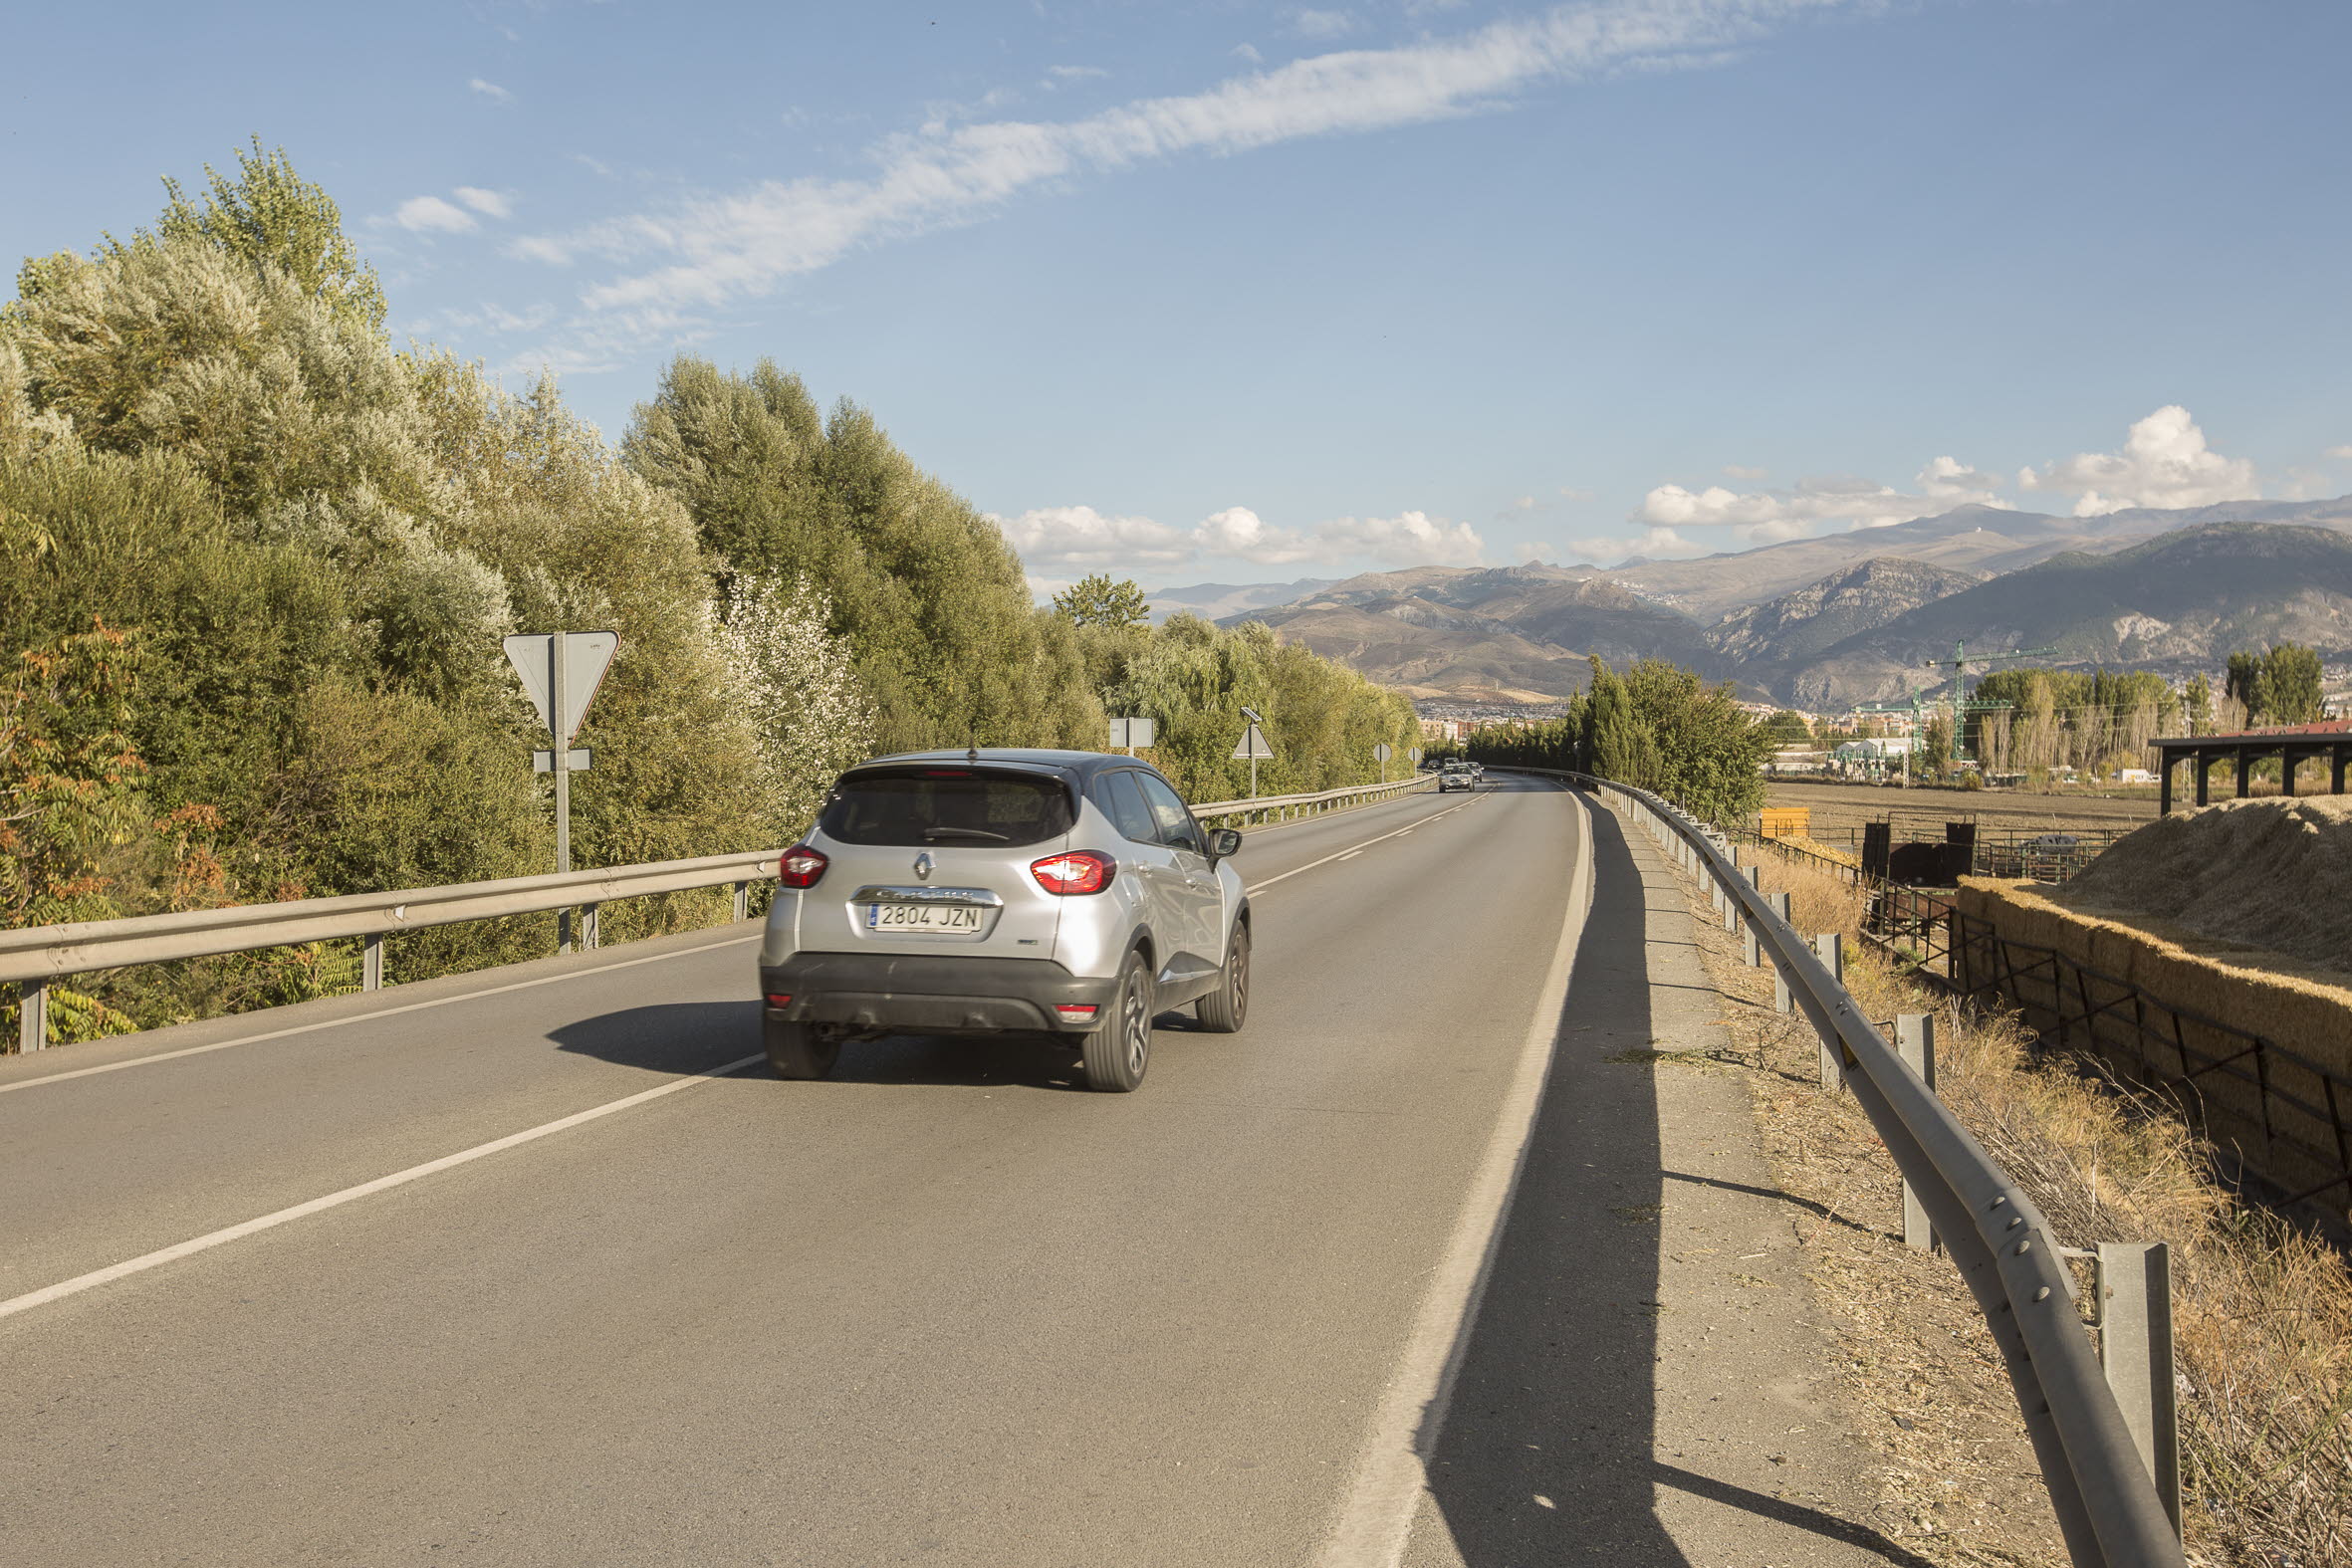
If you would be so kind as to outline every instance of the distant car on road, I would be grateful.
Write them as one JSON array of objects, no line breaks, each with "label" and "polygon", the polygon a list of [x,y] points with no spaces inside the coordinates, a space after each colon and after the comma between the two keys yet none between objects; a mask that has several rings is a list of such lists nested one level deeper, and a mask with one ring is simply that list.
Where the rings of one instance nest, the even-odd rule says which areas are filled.
[{"label": "distant car on road", "polygon": [[1480,775],[1476,765],[1465,762],[1451,762],[1440,771],[1438,788],[1441,793],[1459,789],[1465,789],[1475,791]]},{"label": "distant car on road", "polygon": [[844,1043],[896,1033],[979,1035],[1043,1029],[1077,1044],[1089,1088],[1130,1092],[1144,1080],[1155,1014],[1191,1003],[1204,1029],[1228,1033],[1244,1026],[1250,977],[1251,909],[1231,859],[1242,843],[1236,830],[1204,830],[1166,777],[1131,757],[1062,751],[979,750],[875,758],[840,775],[804,841],[784,852],[760,960],[766,1051],[780,1077],[812,1080],[831,1073]]}]

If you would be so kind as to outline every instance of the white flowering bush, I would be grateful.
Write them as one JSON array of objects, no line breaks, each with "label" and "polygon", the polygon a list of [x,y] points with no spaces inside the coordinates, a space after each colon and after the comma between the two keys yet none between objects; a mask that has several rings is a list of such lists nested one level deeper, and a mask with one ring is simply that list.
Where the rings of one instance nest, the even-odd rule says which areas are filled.
[{"label": "white flowering bush", "polygon": [[782,843],[805,831],[832,779],[845,767],[869,756],[876,731],[876,712],[857,675],[850,646],[829,630],[830,606],[824,594],[804,576],[739,574],[721,595],[716,640],[731,672],[731,695],[754,733],[760,770],[759,788],[764,814]]}]

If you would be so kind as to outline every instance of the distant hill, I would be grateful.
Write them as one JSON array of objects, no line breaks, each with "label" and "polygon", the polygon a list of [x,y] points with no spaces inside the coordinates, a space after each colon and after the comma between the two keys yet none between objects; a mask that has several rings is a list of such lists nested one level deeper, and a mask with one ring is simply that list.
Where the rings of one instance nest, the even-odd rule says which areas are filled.
[{"label": "distant hill", "polygon": [[2059,517],[1974,505],[1892,526],[1783,542],[1748,551],[1690,560],[1629,562],[1603,574],[1628,589],[1710,624],[1730,613],[1837,574],[1873,557],[1892,557],[1989,575],[2014,571],[2065,553],[2106,554],[2182,528],[2217,522],[2263,522],[2352,529],[2352,497],[2316,502],[2237,502],[2197,509],[2131,509],[2093,518]]},{"label": "distant hill", "polygon": [[1846,640],[1873,631],[1918,608],[1967,590],[1984,579],[1981,573],[1953,570],[1926,562],[1890,557],[1873,557],[1850,568],[1761,604],[1738,610],[1706,631],[1705,640],[1718,657],[1738,667],[1742,678],[1775,691],[1822,652]]},{"label": "distant hill", "polygon": [[2054,646],[2061,651],[2050,663],[2214,667],[2233,650],[2294,639],[2335,658],[2352,651],[2352,536],[2328,529],[2253,523],[2216,523],[2178,531],[2109,555],[2065,554],[1944,596],[1822,650],[1782,684],[1790,699],[1818,706],[1899,696],[1927,658],[1946,657],[1962,638],[1977,648]]},{"label": "distant hill", "polygon": [[1147,595],[1150,604],[1149,619],[1155,625],[1175,614],[1190,612],[1215,622],[1257,608],[1289,603],[1332,585],[1337,579],[1308,578],[1283,584],[1241,584],[1207,583],[1151,590]]},{"label": "distant hill", "polygon": [[1898,697],[1930,681],[1921,666],[1963,640],[1978,648],[2057,645],[2065,662],[2211,669],[2232,650],[2289,637],[2333,653],[2352,648],[2352,497],[2318,502],[2247,502],[2198,509],[2125,511],[2098,518],[2061,518],[1976,506],[1896,525],[1689,560],[1632,562],[1606,571],[1590,565],[1423,566],[1308,583],[1178,590],[1231,600],[1220,621],[1265,620],[1282,635],[1421,696],[1512,692],[1557,698],[1582,688],[1590,653],[1618,666],[1642,657],[1662,657],[1761,695],[1814,709]]}]

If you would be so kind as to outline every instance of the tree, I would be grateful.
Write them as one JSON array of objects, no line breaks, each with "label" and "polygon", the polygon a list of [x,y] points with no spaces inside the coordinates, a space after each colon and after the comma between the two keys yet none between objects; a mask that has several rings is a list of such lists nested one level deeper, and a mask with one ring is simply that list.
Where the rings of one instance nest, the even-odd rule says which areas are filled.
[{"label": "tree", "polygon": [[2211,684],[2206,675],[2201,672],[2192,676],[2185,686],[2182,699],[2189,734],[2193,736],[2209,734],[2213,728],[2213,696]]},{"label": "tree", "polygon": [[1144,592],[1131,580],[1114,580],[1106,574],[1093,574],[1079,580],[1053,598],[1054,611],[1079,626],[1101,625],[1119,629],[1147,623],[1150,605]]},{"label": "tree", "polygon": [[169,201],[155,228],[160,240],[201,240],[245,261],[258,273],[274,268],[287,273],[302,292],[335,314],[380,335],[387,306],[377,276],[343,230],[339,206],[323,188],[300,177],[282,146],[266,152],[255,135],[249,149],[237,152],[238,174],[233,179],[205,165],[206,184],[200,202],[190,200],[176,179],[163,179]]},{"label": "tree", "polygon": [[852,651],[828,629],[831,609],[806,578],[738,575],[723,593],[718,641],[731,670],[739,708],[754,728],[760,763],[759,792],[770,842],[787,842],[806,830],[837,773],[870,754],[876,715],[855,676]]},{"label": "tree", "polygon": [[2263,671],[2267,684],[2265,716],[2274,724],[2301,724],[2319,719],[2324,703],[2323,669],[2318,653],[2306,646],[2288,641],[2271,647],[2263,657]]},{"label": "tree", "polygon": [[1773,750],[1805,749],[1815,745],[1815,738],[1810,725],[1801,714],[1783,708],[1759,723],[1759,729],[1770,742]]}]

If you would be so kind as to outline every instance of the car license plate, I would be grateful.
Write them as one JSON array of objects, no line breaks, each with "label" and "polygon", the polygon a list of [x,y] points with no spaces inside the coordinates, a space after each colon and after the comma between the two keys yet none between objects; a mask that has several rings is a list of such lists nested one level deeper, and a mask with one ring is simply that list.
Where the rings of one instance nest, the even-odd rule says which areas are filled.
[{"label": "car license plate", "polygon": [[888,933],[931,934],[975,933],[980,929],[983,909],[974,905],[943,903],[881,903],[866,905],[866,924],[869,930]]}]

